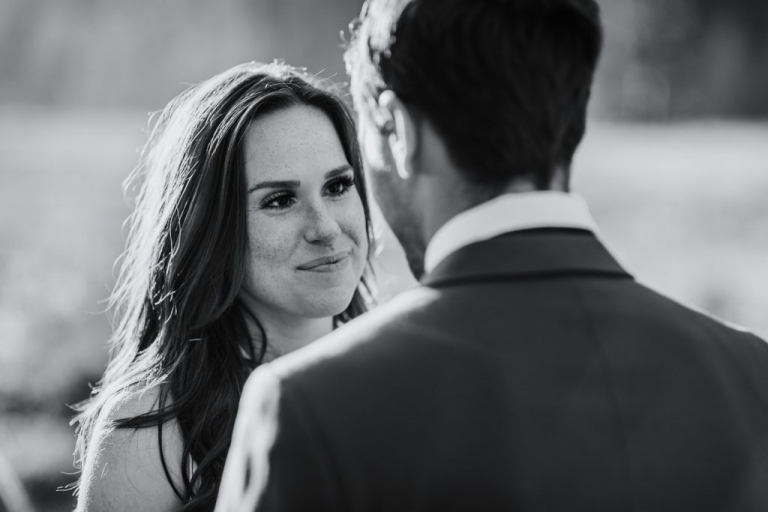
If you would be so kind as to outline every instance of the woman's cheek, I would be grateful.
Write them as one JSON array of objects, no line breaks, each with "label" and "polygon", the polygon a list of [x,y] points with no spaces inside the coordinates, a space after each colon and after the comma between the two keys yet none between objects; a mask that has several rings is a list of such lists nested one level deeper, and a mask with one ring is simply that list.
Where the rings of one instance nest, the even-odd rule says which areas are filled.
[{"label": "woman's cheek", "polygon": [[368,244],[365,215],[362,202],[358,193],[355,190],[355,195],[350,202],[346,217],[346,222],[349,226],[350,236],[364,258],[367,254]]},{"label": "woman's cheek", "polygon": [[252,215],[249,224],[249,245],[253,264],[259,266],[262,271],[267,267],[275,265],[288,266],[291,260],[291,248],[296,244],[291,241],[295,236],[295,226],[280,217],[269,217],[265,215]]}]

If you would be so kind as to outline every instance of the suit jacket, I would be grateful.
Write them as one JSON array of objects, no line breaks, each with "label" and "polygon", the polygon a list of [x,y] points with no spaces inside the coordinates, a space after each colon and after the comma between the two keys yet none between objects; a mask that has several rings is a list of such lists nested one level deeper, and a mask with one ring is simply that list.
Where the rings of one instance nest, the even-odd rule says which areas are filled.
[{"label": "suit jacket", "polygon": [[[660,295],[636,282],[589,231],[551,229],[516,232],[465,247],[449,256],[415,289],[354,321],[307,348],[257,370],[246,387],[222,490],[223,501],[240,502],[243,510],[276,511],[671,511],[768,511],[768,345],[754,335],[731,328]],[[219,510],[237,510],[221,503]]]}]

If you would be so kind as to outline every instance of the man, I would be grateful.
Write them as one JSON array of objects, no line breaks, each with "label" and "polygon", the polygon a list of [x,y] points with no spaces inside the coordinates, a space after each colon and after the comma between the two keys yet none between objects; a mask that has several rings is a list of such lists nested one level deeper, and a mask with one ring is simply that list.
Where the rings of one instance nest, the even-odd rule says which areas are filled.
[{"label": "man", "polygon": [[370,0],[346,55],[366,159],[380,204],[422,284],[313,345],[257,370],[245,390],[217,510],[562,511],[768,511],[768,345],[753,335],[730,328],[640,286],[602,246],[584,201],[567,192],[571,159],[583,135],[589,92],[602,41],[597,6],[590,0]]}]

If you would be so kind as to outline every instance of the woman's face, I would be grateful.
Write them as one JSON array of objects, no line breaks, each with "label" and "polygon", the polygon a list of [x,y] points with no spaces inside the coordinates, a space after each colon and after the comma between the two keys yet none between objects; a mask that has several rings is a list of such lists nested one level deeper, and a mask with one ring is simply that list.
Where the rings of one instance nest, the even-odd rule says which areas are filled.
[{"label": "woman's face", "polygon": [[247,275],[244,290],[247,299],[259,314],[295,315],[310,318],[326,317],[341,313],[347,308],[360,281],[368,250],[365,216],[361,199],[355,186],[353,170],[346,158],[340,141],[331,121],[321,110],[307,106],[294,106],[276,111],[254,121],[247,130],[245,138],[245,170],[246,174],[249,246]]}]

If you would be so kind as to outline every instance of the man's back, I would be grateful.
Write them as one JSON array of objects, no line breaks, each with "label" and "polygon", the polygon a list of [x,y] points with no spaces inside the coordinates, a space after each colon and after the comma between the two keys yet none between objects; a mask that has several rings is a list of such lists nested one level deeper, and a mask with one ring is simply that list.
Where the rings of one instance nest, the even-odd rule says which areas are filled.
[{"label": "man's back", "polygon": [[411,291],[300,354],[277,361],[252,382],[243,399],[241,415],[271,416],[280,425],[274,443],[251,444],[250,459],[269,458],[269,480],[251,477],[251,486],[267,481],[258,510],[518,510],[747,511],[768,510],[768,345],[754,336],[727,327],[644,288],[623,271],[590,233],[570,230],[543,230],[514,233],[466,247],[449,256],[426,280],[423,288]]}]

